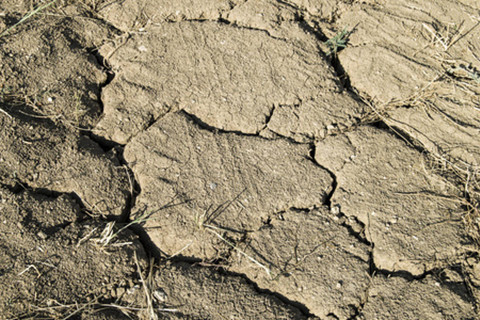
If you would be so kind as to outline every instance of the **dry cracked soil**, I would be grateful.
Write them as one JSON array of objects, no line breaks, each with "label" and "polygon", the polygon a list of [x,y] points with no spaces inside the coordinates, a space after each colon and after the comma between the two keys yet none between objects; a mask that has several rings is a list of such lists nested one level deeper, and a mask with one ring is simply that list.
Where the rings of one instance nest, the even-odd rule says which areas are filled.
[{"label": "dry cracked soil", "polygon": [[336,320],[480,319],[480,3],[475,0],[0,0],[0,319],[325,319]]}]

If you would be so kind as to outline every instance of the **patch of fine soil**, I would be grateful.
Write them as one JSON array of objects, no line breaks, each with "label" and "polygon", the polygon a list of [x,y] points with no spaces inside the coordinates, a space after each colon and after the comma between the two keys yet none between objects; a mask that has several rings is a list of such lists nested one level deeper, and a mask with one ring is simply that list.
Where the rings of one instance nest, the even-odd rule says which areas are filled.
[{"label": "patch of fine soil", "polygon": [[3,129],[0,133],[2,144],[0,144],[0,175],[2,179],[1,184],[14,188],[37,188],[52,192],[72,193],[79,197],[89,211],[106,216],[119,216],[125,211],[130,188],[126,170],[119,162],[114,153],[105,153],[99,145],[86,136],[79,135],[63,126],[56,126],[49,120],[40,120],[22,113],[22,106],[3,107],[10,112],[11,116],[0,115],[0,125]]},{"label": "patch of fine soil", "polygon": [[[98,304],[115,304],[127,306],[138,299],[138,279],[135,262],[132,258],[135,252],[145,267],[145,254],[141,245],[134,235],[129,232],[121,234],[120,241],[132,244],[117,246],[113,242],[107,246],[95,245],[95,238],[100,236],[106,223],[89,221],[82,222],[83,216],[77,203],[69,196],[50,197],[25,191],[15,194],[3,188],[0,191],[0,233],[1,237],[0,256],[0,283],[3,291],[0,297],[0,309],[4,318],[25,318],[59,317],[74,314],[88,319],[90,314],[103,311],[95,310]],[[117,317],[121,316],[122,312],[115,312]]]},{"label": "patch of fine soil", "polygon": [[377,0],[355,1],[333,0],[121,0],[6,0],[0,1],[0,288],[0,319],[299,319],[360,320],[381,319],[480,319],[480,99],[480,5],[474,0]]}]

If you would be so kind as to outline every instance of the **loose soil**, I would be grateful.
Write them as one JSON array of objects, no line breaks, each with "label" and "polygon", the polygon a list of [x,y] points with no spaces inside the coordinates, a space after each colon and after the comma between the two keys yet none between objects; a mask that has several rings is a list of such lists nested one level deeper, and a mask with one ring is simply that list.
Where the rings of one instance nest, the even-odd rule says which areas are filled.
[{"label": "loose soil", "polygon": [[[59,0],[0,35],[0,287],[0,319],[480,319],[480,38],[480,6],[475,0],[404,1],[214,0],[195,1],[125,0]],[[39,0],[0,0],[0,32],[10,28],[35,9],[50,2]],[[337,36],[336,47],[330,40]]]}]

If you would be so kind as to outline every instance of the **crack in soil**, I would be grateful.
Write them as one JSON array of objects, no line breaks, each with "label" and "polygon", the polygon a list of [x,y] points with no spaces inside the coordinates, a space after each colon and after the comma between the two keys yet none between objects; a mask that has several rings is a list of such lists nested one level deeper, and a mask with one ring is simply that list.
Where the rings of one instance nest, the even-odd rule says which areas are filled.
[{"label": "crack in soil", "polygon": [[[237,274],[226,269],[227,266],[217,264],[228,260],[235,250],[232,246],[221,260],[206,263],[202,260],[194,257],[187,257],[177,256],[170,259],[165,259],[168,255],[155,245],[145,229],[139,224],[134,224],[127,228],[138,236],[139,240],[147,254],[155,259],[158,265],[163,261],[169,261],[186,263],[192,266],[198,265],[203,267],[214,268],[222,274],[229,276],[237,276],[242,278],[258,293],[270,295],[277,298],[285,304],[297,309],[307,318],[313,316],[307,307],[299,302],[293,301],[284,296],[279,293],[264,289],[260,289],[256,283],[243,274]],[[141,188],[132,170],[124,158],[123,153],[126,145],[121,145],[113,141],[97,136],[90,132],[89,137],[98,144],[106,152],[114,149],[118,151],[116,154],[118,160],[127,170],[133,186],[133,191],[125,206],[125,213],[120,221],[125,222],[132,222],[130,216],[135,206],[136,199],[141,192]],[[246,134],[242,132],[235,132],[222,130],[208,125],[192,114],[190,114],[184,110],[180,110],[186,117],[202,128],[217,133],[232,133],[244,136],[254,136],[265,139],[258,134]],[[100,85],[99,103],[101,104],[103,111],[103,102],[101,98],[101,89],[110,84],[115,75],[109,66],[107,61],[95,50],[94,54],[99,64],[103,66],[109,75],[106,82]],[[248,232],[245,232],[240,240],[233,242],[235,246],[248,240]],[[160,119],[152,119],[144,130],[138,133],[146,131]],[[274,107],[266,120],[267,125],[273,113]]]},{"label": "crack in soil", "polygon": [[315,317],[315,315],[311,313],[308,307],[301,303],[297,301],[291,300],[286,297],[280,293],[261,288],[244,274],[236,273],[223,268],[218,270],[222,274],[229,276],[237,276],[242,278],[251,286],[252,286],[257,293],[266,294],[277,298],[283,303],[299,310],[306,318]]},{"label": "crack in soil", "polygon": [[[17,195],[27,190],[31,194],[44,196],[51,199],[56,199],[64,195],[70,197],[79,207],[81,212],[85,213],[89,216],[93,216],[95,214],[85,206],[83,201],[79,195],[75,192],[61,192],[45,188],[37,188],[29,186],[29,184],[15,177],[15,185],[8,185],[0,182],[0,187],[4,188],[13,193]],[[71,223],[67,223],[64,227],[66,227]]]},{"label": "crack in soil", "polygon": [[[288,137],[276,135],[281,138],[296,144],[309,144],[311,148],[307,158],[331,175],[332,181],[331,190],[322,204],[328,207],[332,213],[336,213],[337,217],[344,220],[340,225],[348,230],[349,234],[362,243],[370,247],[369,268],[369,274],[372,278],[378,275],[382,275],[386,277],[399,277],[411,281],[420,281],[430,275],[434,275],[446,268],[430,270],[416,277],[406,270],[398,270],[394,272],[378,269],[375,265],[373,258],[374,243],[367,240],[364,234],[366,226],[362,224],[362,232],[357,232],[347,223],[348,217],[332,204],[332,198],[338,187],[337,178],[334,172],[323,166],[315,160],[315,143],[300,143]],[[305,317],[313,317],[308,308],[300,302],[291,300],[279,293],[261,288],[244,274],[240,274],[227,270],[228,266],[220,264],[228,259],[236,249],[230,248],[226,254],[218,260],[207,263],[199,259],[178,256],[168,260],[196,265],[209,268],[213,268],[220,273],[229,276],[237,276],[242,278],[254,288],[256,292],[274,296],[284,303],[300,310]],[[141,191],[140,186],[136,180],[132,171],[123,157],[124,146],[114,142],[109,141],[90,133],[90,138],[96,142],[106,151],[114,148],[118,150],[117,158],[127,169],[129,175],[133,182],[133,191],[127,204],[124,219],[129,222],[131,213],[135,205],[135,200]],[[239,131],[227,131],[209,125],[194,115],[184,110],[179,111],[201,128],[216,133],[231,133],[243,136],[253,136],[268,140],[273,140],[260,136],[261,132],[266,129],[275,111],[274,105],[266,117],[264,127],[256,133],[250,134]],[[160,263],[166,255],[159,248],[154,245],[145,229],[141,225],[135,224],[128,228],[137,234],[146,252],[153,257]],[[362,101],[353,87],[352,89],[349,79],[337,58],[330,62],[336,72],[341,84],[357,101]],[[419,152],[425,152],[414,139],[404,132],[400,133],[380,120],[375,122],[373,126],[388,131],[397,138],[403,139]],[[100,86],[100,91],[112,81],[115,75],[104,58],[96,51],[91,52],[96,58],[98,62],[107,71],[107,80]],[[353,314],[349,319],[358,319],[367,301],[370,289],[370,285],[365,292],[365,299],[358,306],[352,305]],[[249,232],[245,232],[240,240],[232,242],[236,245],[247,242]],[[147,130],[161,118],[152,118],[141,133]],[[326,37],[312,29],[308,31],[316,35],[319,40],[325,41]],[[218,22],[238,27],[226,20],[218,19]],[[77,202],[84,208],[80,198],[75,194]],[[246,28],[265,32],[270,36],[269,31],[253,28]],[[48,190],[35,190],[41,194],[48,193]],[[99,101],[103,109],[103,105],[100,92]],[[354,128],[361,125],[360,120],[358,125],[350,126]],[[339,318],[332,313],[328,316]],[[296,210],[305,210],[300,208],[290,208]]]},{"label": "crack in soil", "polygon": [[268,138],[267,138],[260,136],[261,129],[259,132],[255,133],[246,133],[241,131],[235,130],[226,130],[215,127],[208,124],[203,121],[195,115],[186,111],[182,109],[178,112],[182,114],[183,114],[186,118],[202,129],[209,131],[216,134],[234,134],[239,136],[252,137],[257,137],[266,140],[273,140]]}]

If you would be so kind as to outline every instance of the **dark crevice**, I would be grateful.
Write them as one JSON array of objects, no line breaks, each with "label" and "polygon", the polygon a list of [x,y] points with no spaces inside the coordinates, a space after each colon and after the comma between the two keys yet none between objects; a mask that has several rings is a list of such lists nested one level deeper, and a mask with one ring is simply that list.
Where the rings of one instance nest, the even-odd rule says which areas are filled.
[{"label": "dark crevice", "polygon": [[327,317],[330,319],[334,319],[339,320],[338,315],[337,317],[334,313],[330,313],[326,315],[328,316]]},{"label": "dark crevice", "polygon": [[[114,141],[106,139],[93,133],[91,130],[84,133],[92,140],[98,144],[105,153],[111,153],[116,156],[119,163],[126,168],[128,178],[131,183],[132,190],[126,200],[125,206],[119,220],[123,222],[129,221],[132,209],[135,205],[137,196],[141,191],[140,185],[137,181],[133,172],[129,166],[123,155],[124,150],[124,146]],[[107,77],[105,81],[99,85],[98,103],[100,106],[102,115],[104,112],[104,104],[102,98],[102,90],[114,80],[115,74],[106,58],[99,53],[98,49],[92,48],[87,51],[93,55]]]},{"label": "dark crevice", "polygon": [[[359,100],[356,93],[352,89],[350,81],[345,70],[341,64],[338,58],[338,53],[337,51],[330,54],[325,53],[319,46],[318,49],[320,54],[322,58],[328,62],[333,68],[340,82],[341,87],[347,90],[353,97],[357,97],[357,100]],[[329,39],[322,31],[318,23],[312,22],[316,25],[312,26],[300,16],[298,20],[298,23],[301,29],[310,34],[314,35],[317,40],[322,43],[326,43]],[[341,48],[338,48],[338,51],[341,51]]]},{"label": "dark crevice", "polygon": [[334,172],[317,162],[315,158],[316,150],[316,146],[313,142],[310,145],[310,152],[308,157],[306,158],[322,169],[328,173],[332,179],[332,182],[331,189],[324,199],[323,204],[329,208],[329,210],[332,210],[332,198],[336,190],[338,185],[337,178]]},{"label": "dark crevice", "polygon": [[[324,42],[328,40],[328,38],[321,30],[319,25],[316,21],[312,21],[315,25],[313,26],[308,23],[304,18],[302,15],[297,14],[296,21],[297,21],[299,26],[305,33],[314,35],[316,39],[320,42]],[[325,54],[321,51],[320,51],[322,56],[325,57]]]},{"label": "dark crevice", "polygon": [[149,118],[147,122],[144,126],[143,129],[137,132],[129,138],[127,144],[131,141],[138,135],[143,132],[147,131],[161,119],[167,115],[171,112],[172,112],[173,108],[169,106],[166,106],[166,111],[161,113],[161,114],[156,116],[153,114],[149,114]]},{"label": "dark crevice", "polygon": [[337,190],[338,184],[337,178],[334,172],[318,163],[315,158],[316,148],[315,144],[310,144],[310,153],[308,159],[316,165],[324,170],[331,176],[332,180],[331,190],[326,196],[323,202],[323,205],[327,206],[329,210],[339,218],[345,221],[339,224],[348,230],[349,234],[356,238],[360,242],[372,248],[373,244],[369,241],[368,241],[363,233],[365,232],[365,227],[360,221],[356,220],[357,223],[362,224],[362,231],[359,232],[355,231],[352,225],[348,224],[349,217],[341,212],[340,206],[336,204],[332,204],[332,200],[333,196]]},{"label": "dark crevice", "polygon": [[231,25],[231,22],[224,18],[221,17],[217,19],[217,22],[223,24],[227,25]]},{"label": "dark crevice", "polygon": [[[112,69],[106,58],[102,56],[96,48],[92,48],[87,51],[96,59],[98,64],[106,75],[107,77],[105,81],[99,85],[99,92],[97,101],[100,107],[100,113],[103,114],[104,112],[104,104],[102,98],[102,93],[103,89],[111,83],[115,77],[115,74]],[[94,141],[106,152],[110,151],[112,148],[120,146],[119,144],[94,134],[91,130],[84,133]]]},{"label": "dark crevice", "polygon": [[367,125],[378,129],[388,133],[393,136],[397,139],[403,140],[407,146],[417,151],[422,154],[426,154],[429,153],[420,143],[403,130],[397,127],[386,124],[384,121],[380,120]]},{"label": "dark crevice", "polygon": [[247,275],[226,270],[225,268],[218,268],[217,271],[221,274],[232,277],[240,277],[258,293],[268,295],[275,297],[285,304],[299,310],[306,318],[314,317],[315,315],[311,313],[309,309],[303,304],[299,302],[288,299],[287,297],[277,292],[274,292],[267,289],[260,288],[256,283],[249,279]]},{"label": "dark crevice", "polygon": [[163,258],[161,257],[166,257],[167,255],[166,253],[162,251],[154,244],[144,227],[138,224],[133,224],[133,225],[128,228],[133,232],[133,233],[137,235],[140,242],[141,243],[144,250],[147,254],[149,257],[153,258],[157,261],[161,261],[159,260]]},{"label": "dark crevice", "polygon": [[268,30],[260,28],[253,27],[251,26],[238,24],[227,19],[228,18],[220,17],[219,18],[209,19],[194,18],[178,20],[166,21],[166,23],[175,23],[194,22],[201,23],[210,22],[214,22],[235,28],[240,29],[253,31],[265,33],[269,37],[273,39],[278,40],[285,42],[288,42],[288,39],[283,37],[279,37],[271,34]]},{"label": "dark crevice", "polygon": [[272,107],[268,115],[266,115],[265,119],[265,123],[263,128],[259,131],[259,133],[267,129],[268,127],[268,125],[272,118],[276,109],[276,106],[274,105],[272,105]]},{"label": "dark crevice", "polygon": [[[100,84],[100,89],[104,88],[105,87],[111,83],[115,77],[115,73],[113,71],[111,66],[107,60],[106,59],[106,58],[101,55],[97,48],[88,48],[87,50],[90,54],[94,56],[96,61],[101,67],[105,74],[106,74],[107,78],[104,82]],[[102,101],[99,102],[103,105]]]},{"label": "dark crevice", "polygon": [[255,137],[266,140],[272,140],[260,136],[259,133],[247,133],[236,130],[226,130],[217,128],[210,125],[206,123],[199,118],[193,114],[191,114],[184,110],[179,111],[179,113],[183,115],[189,120],[202,129],[212,132],[216,134],[234,134],[239,136],[254,137]]},{"label": "dark crevice", "polygon": [[420,275],[414,275],[408,271],[405,270],[391,271],[383,269],[380,269],[375,266],[373,260],[373,256],[371,264],[373,265],[373,269],[372,276],[382,275],[386,278],[390,278],[395,277],[402,278],[408,281],[416,281],[425,279],[427,276],[432,275],[436,273],[438,273],[439,269],[435,269],[427,271]]},{"label": "dark crevice", "polygon": [[356,238],[356,240],[364,244],[369,247],[373,248],[373,244],[369,241],[367,239],[365,233],[365,225],[359,221],[354,217],[357,220],[354,222],[361,224],[363,229],[359,232],[355,230],[354,229],[347,221],[351,219],[352,218],[347,216],[342,213],[339,213],[340,217],[338,218],[343,218],[345,221],[340,224],[343,227],[347,229],[350,235]]},{"label": "dark crevice", "polygon": [[[258,137],[262,138],[266,140],[277,140],[281,139],[287,141],[292,144],[297,145],[310,145],[315,138],[304,134],[299,134],[299,135],[304,137],[306,141],[300,141],[296,140],[292,137],[283,135],[275,131],[268,129],[270,128],[264,128],[266,129],[262,129],[258,134]],[[268,130],[268,134],[272,136],[273,137],[266,137],[261,134]]]}]

